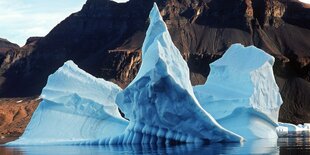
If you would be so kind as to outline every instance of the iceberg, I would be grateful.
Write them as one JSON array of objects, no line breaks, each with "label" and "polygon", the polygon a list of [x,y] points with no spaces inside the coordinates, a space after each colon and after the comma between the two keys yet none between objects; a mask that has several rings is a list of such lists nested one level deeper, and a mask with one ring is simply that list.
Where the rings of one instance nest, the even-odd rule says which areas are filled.
[{"label": "iceberg", "polygon": [[127,143],[132,144],[141,143],[160,144],[183,143],[235,142],[240,142],[243,138],[227,130],[217,123],[215,119],[201,107],[194,94],[192,86],[189,77],[189,70],[187,64],[172,41],[167,28],[161,16],[156,4],[155,4],[150,13],[150,25],[147,31],[145,40],[142,49],[142,63],[139,72],[133,81],[122,91],[117,95],[116,102],[119,107],[125,115],[130,121],[128,128],[126,128],[125,134],[114,139],[115,143]]},{"label": "iceberg", "polygon": [[[46,86],[43,88],[41,96],[43,100],[38,107],[35,112],[23,135],[15,141],[11,142],[5,145],[70,145],[74,144],[107,145],[142,144],[166,144],[193,143],[197,144],[217,142],[239,142],[244,139],[240,136],[224,128],[207,112],[201,106],[195,96],[189,77],[189,70],[187,65],[180,53],[173,43],[167,28],[161,16],[156,3],[150,13],[150,24],[142,49],[142,64],[137,76],[127,88],[123,90],[113,83],[92,76],[79,68],[72,61],[68,61],[53,74],[49,76]],[[129,122],[120,115],[118,108],[122,110]]]},{"label": "iceberg", "polygon": [[63,66],[58,69],[55,73],[49,76],[47,83],[42,92],[41,96],[43,99],[34,113],[23,135],[15,141],[9,143],[6,145],[42,145],[79,144],[100,143],[100,140],[106,139],[109,137],[116,136],[122,134],[125,129],[128,125],[128,121],[122,118],[115,103],[116,94],[122,90],[118,86],[110,82],[92,76],[79,68],[71,61],[67,61]]},{"label": "iceberg", "polygon": [[224,127],[242,136],[246,139],[269,138],[277,138],[276,128],[278,125],[278,114],[282,101],[277,84],[276,84],[273,72],[274,57],[259,49],[253,46],[245,47],[240,44],[233,44],[220,59],[210,64],[211,70],[205,85],[195,86],[194,88],[194,92],[202,107],[208,112]]}]

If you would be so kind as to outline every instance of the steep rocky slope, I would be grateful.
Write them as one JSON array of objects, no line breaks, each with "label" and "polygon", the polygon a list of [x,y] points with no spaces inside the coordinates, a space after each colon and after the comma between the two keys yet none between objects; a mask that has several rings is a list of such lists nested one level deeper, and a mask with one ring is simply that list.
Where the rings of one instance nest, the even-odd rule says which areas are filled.
[{"label": "steep rocky slope", "polygon": [[0,99],[0,144],[2,139],[6,137],[11,137],[20,136],[23,132],[28,123],[29,122],[32,115],[38,104],[41,100],[37,98],[33,97],[29,98],[4,98]]},{"label": "steep rocky slope", "polygon": [[131,0],[126,3],[117,3],[107,0],[88,0],[80,11],[71,15],[59,24],[45,37],[38,40],[33,44],[28,44],[30,48],[8,63],[2,64],[0,91],[1,97],[17,97],[38,95],[46,82],[47,76],[53,72],[67,60],[71,59],[83,69],[98,77],[102,77],[125,87],[135,76],[141,63],[141,47],[149,21],[147,17],[154,1],[158,3],[165,21],[168,27],[174,42],[188,63],[191,71],[191,80],[194,85],[204,83],[209,72],[209,63],[219,58],[232,43],[241,43],[245,45],[254,45],[266,51],[276,57],[276,63],[274,70],[277,77],[277,82],[280,87],[284,103],[280,116],[280,121],[297,123],[310,122],[310,107],[309,103],[310,77],[310,11],[309,6],[294,0],[162,0]]}]

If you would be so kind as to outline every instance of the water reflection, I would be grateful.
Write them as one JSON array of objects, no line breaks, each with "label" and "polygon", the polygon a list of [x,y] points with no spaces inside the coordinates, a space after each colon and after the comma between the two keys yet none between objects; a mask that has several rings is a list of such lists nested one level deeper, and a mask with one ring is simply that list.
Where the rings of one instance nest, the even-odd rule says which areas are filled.
[{"label": "water reflection", "polygon": [[268,140],[265,139],[252,141],[248,141],[241,144],[231,143],[226,144],[222,144],[200,145],[188,144],[173,146],[142,145],[111,146],[34,146],[12,147],[0,147],[0,154],[9,155],[49,155],[62,154],[67,155],[78,154],[82,155],[89,154],[152,154],[201,154],[205,155],[206,154],[279,154],[283,155],[292,154],[310,154],[310,138],[295,137],[293,138],[283,138]]},{"label": "water reflection", "polygon": [[310,140],[309,136],[304,137],[306,136],[299,137],[301,136],[297,136],[295,137],[282,137],[278,139],[278,146],[280,146],[280,154],[283,155],[290,155],[294,154],[301,155],[309,155],[310,153]]}]

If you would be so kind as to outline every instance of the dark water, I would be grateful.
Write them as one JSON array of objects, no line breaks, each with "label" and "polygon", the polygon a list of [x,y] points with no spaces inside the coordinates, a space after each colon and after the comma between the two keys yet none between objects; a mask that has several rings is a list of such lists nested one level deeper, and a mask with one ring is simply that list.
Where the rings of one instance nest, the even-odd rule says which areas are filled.
[{"label": "dark water", "polygon": [[277,140],[262,140],[248,141],[241,144],[236,144],[232,143],[224,144],[198,145],[191,144],[174,146],[139,145],[117,146],[34,146],[12,147],[8,147],[0,146],[0,155],[24,155],[58,155],[62,154],[69,155],[82,155],[93,154],[91,155],[100,154],[123,154],[127,155],[134,154],[188,154],[192,155],[201,154],[205,155],[212,154],[269,154],[292,155],[296,155],[294,154],[303,155],[310,154],[310,138],[298,137],[293,138],[280,138]]}]

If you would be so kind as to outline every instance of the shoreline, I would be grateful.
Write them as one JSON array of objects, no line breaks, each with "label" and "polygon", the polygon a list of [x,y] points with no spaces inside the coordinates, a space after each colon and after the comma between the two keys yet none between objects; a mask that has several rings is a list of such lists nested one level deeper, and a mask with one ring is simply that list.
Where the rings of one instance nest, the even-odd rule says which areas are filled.
[{"label": "shoreline", "polygon": [[0,145],[2,145],[9,142],[13,141],[19,138],[20,137],[15,136],[17,137],[4,137],[0,138]]}]

